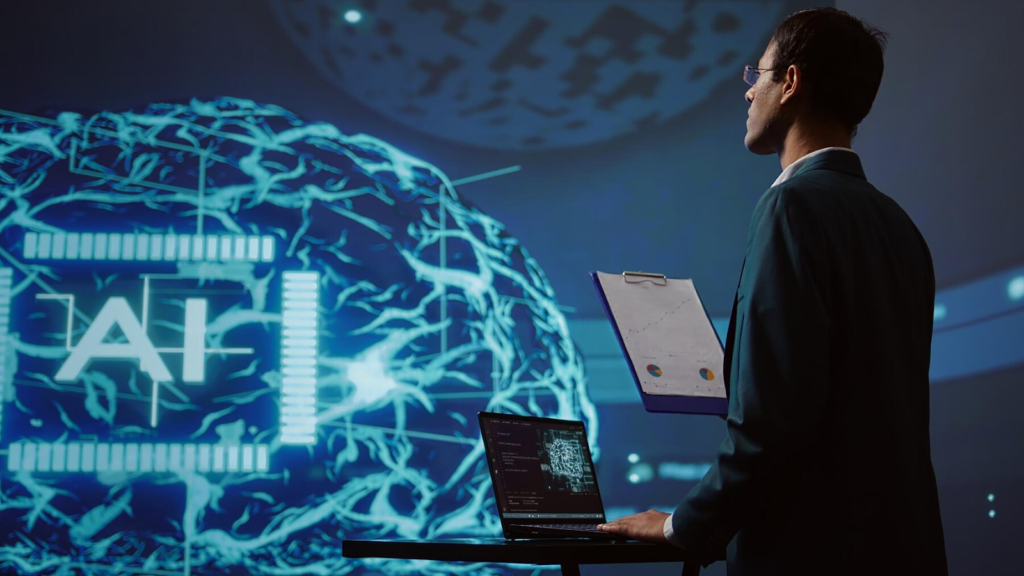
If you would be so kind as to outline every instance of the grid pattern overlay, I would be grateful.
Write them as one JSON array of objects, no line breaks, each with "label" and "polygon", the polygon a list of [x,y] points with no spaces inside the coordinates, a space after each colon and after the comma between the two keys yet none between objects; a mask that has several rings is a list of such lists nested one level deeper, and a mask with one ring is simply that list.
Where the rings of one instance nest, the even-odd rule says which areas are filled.
[{"label": "grid pattern overlay", "polygon": [[269,448],[264,444],[225,445],[221,444],[107,443],[84,442],[56,443],[14,442],[9,445],[7,463],[9,471],[48,472],[94,472],[113,471],[136,472],[175,472],[179,471],[218,472],[261,472],[269,470]]},{"label": "grid pattern overlay", "polygon": [[0,268],[0,434],[2,434],[3,422],[3,409],[6,396],[5,383],[9,382],[12,376],[7,373],[8,368],[7,363],[8,350],[7,335],[9,331],[12,289],[12,268]]},{"label": "grid pattern overlay", "polygon": [[317,338],[318,334],[319,274],[314,272],[284,272],[283,276],[282,385],[281,420],[281,442],[287,444],[302,444],[311,445],[316,443]]},{"label": "grid pattern overlay", "polygon": [[269,262],[274,259],[275,242],[273,236],[150,234],[90,233],[42,233],[30,232],[25,235],[23,247],[24,259],[47,260],[156,261],[196,261],[219,262],[226,261]]}]

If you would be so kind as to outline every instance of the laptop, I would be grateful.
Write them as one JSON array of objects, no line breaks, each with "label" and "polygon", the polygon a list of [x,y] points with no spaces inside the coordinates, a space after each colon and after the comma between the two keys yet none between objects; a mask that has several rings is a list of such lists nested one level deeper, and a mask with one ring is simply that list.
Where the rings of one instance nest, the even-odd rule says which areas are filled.
[{"label": "laptop", "polygon": [[499,515],[504,535],[507,539],[549,537],[613,539],[625,539],[620,536],[599,531],[596,525],[607,522],[583,422],[483,412],[478,416]]}]

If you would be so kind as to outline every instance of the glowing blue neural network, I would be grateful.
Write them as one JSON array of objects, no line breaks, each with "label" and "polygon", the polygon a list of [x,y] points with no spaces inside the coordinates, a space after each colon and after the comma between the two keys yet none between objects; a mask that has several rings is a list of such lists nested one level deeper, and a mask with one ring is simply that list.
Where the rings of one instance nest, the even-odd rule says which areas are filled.
[{"label": "glowing blue neural network", "polygon": [[368,569],[396,574],[499,571],[497,567],[380,561],[352,562],[341,557],[340,541],[347,537],[432,537],[500,533],[474,412],[484,409],[585,420],[594,447],[599,423],[585,391],[583,367],[551,288],[535,259],[492,218],[463,202],[443,171],[369,135],[346,135],[333,125],[307,122],[280,107],[224,98],[84,116],[69,111],[47,118],[0,111],[0,518],[0,570],[21,573],[148,573],[345,574]]}]

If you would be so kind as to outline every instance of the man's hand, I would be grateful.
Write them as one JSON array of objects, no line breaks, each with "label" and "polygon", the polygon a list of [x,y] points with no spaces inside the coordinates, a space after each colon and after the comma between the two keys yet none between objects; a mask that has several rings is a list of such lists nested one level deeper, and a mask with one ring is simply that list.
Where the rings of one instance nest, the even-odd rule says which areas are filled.
[{"label": "man's hand", "polygon": [[642,513],[631,515],[609,523],[599,525],[598,529],[602,531],[621,535],[631,539],[655,543],[668,544],[664,534],[664,521],[671,515],[655,510],[649,510]]}]

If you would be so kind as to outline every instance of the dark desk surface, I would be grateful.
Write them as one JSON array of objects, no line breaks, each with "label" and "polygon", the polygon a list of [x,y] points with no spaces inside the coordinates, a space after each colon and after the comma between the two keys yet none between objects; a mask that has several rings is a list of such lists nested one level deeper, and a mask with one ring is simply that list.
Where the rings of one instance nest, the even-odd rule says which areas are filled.
[{"label": "dark desk surface", "polygon": [[381,558],[473,562],[504,563],[547,565],[661,562],[681,562],[685,560],[682,550],[671,546],[636,542],[597,541],[593,540],[539,539],[508,541],[501,539],[444,539],[440,540],[344,540],[342,546],[342,556],[349,558]]}]

